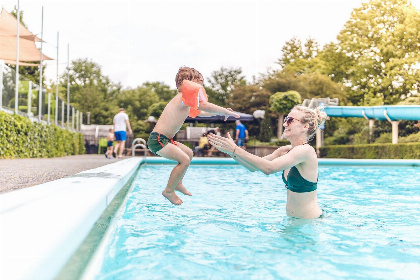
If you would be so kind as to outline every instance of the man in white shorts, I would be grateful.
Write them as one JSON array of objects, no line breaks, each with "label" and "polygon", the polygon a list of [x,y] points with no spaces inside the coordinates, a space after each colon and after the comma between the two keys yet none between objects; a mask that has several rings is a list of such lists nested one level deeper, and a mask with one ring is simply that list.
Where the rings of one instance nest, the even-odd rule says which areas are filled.
[{"label": "man in white shorts", "polygon": [[116,154],[118,151],[118,158],[122,158],[122,154],[125,146],[125,142],[127,138],[127,133],[126,135],[127,126],[130,136],[132,133],[131,127],[130,125],[128,116],[125,112],[125,108],[119,108],[119,113],[115,115],[113,121],[115,137],[117,142],[114,150]]}]

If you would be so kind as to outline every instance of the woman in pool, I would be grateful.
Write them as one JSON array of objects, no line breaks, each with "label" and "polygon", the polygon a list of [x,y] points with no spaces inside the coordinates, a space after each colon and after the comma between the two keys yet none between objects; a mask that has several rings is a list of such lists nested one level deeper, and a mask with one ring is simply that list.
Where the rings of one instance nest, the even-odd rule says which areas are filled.
[{"label": "woman in pool", "polygon": [[219,150],[226,153],[239,163],[251,171],[261,171],[267,175],[281,171],[283,171],[282,177],[287,189],[287,195],[286,212],[288,216],[308,219],[312,219],[320,217],[322,213],[317,200],[318,163],[316,151],[307,142],[315,135],[316,131],[320,126],[328,117],[325,112],[320,111],[319,108],[312,109],[304,106],[295,106],[285,119],[283,124],[284,128],[283,137],[290,141],[291,145],[281,147],[271,154],[261,158],[255,155],[249,153],[244,150],[239,148],[229,134],[227,138],[215,135],[208,135],[210,143]]}]

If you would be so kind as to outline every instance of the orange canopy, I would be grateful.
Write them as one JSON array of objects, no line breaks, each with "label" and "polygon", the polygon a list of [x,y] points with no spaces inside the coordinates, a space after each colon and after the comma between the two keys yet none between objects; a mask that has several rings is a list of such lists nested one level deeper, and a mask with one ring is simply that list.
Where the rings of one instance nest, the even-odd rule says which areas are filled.
[{"label": "orange canopy", "polygon": [[[16,64],[17,23],[17,19],[3,8],[0,14],[0,60],[4,60],[7,64]],[[25,26],[20,23],[19,30],[19,65],[36,65],[23,62],[39,62],[41,57],[41,52],[36,48],[35,42],[40,42],[41,40],[35,35],[28,30]],[[43,55],[43,60],[51,60],[53,59]]]}]

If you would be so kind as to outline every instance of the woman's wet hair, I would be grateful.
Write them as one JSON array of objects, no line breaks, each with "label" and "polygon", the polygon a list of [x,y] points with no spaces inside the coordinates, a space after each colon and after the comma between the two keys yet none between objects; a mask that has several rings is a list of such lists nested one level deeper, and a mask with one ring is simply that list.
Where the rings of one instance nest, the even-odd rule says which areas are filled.
[{"label": "woman's wet hair", "polygon": [[190,80],[188,81],[197,80],[203,79],[203,77],[201,73],[197,70],[193,68],[189,67],[180,67],[177,74],[175,78],[176,86],[179,89],[181,87],[184,80]]},{"label": "woman's wet hair", "polygon": [[309,125],[308,134],[308,140],[312,140],[312,139],[316,133],[317,130],[323,125],[325,121],[329,119],[329,118],[325,112],[323,111],[323,107],[321,107],[311,108],[299,105],[293,108],[293,110],[297,110],[302,112],[305,114],[304,115],[301,121]]}]

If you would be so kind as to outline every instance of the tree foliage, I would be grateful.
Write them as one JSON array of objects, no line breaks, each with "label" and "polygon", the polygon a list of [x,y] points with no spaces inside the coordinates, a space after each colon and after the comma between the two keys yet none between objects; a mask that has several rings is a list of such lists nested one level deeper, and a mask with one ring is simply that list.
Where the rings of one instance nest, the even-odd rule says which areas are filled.
[{"label": "tree foliage", "polygon": [[209,85],[205,87],[210,102],[224,107],[228,106],[228,100],[232,97],[232,93],[237,86],[246,84],[245,78],[242,74],[242,68],[229,68],[221,67],[220,71],[214,71],[211,73],[211,77],[207,79]]},{"label": "tree foliage", "polygon": [[271,96],[269,100],[270,104],[270,108],[271,110],[280,114],[285,114],[292,110],[294,106],[295,106],[302,103],[300,94],[296,91],[289,91],[287,92],[278,92]]},{"label": "tree foliage", "polygon": [[150,88],[156,93],[160,100],[169,102],[177,93],[177,91],[176,89],[172,89],[167,85],[161,82],[146,82],[142,84],[144,85],[142,86]]},{"label": "tree foliage", "polygon": [[[69,77],[70,83],[70,92],[71,94],[70,103],[82,112],[91,112],[91,123],[102,124],[112,123],[112,113],[118,111],[111,102],[119,91],[121,86],[117,84],[113,84],[107,76],[103,75],[100,65],[88,59],[78,59],[71,62]],[[63,88],[67,88],[67,74],[63,74],[61,78]],[[67,100],[65,92],[62,92],[62,99]]]},{"label": "tree foliage", "polygon": [[350,19],[338,35],[338,50],[341,58],[347,57],[350,59],[344,59],[343,64],[347,67],[346,74],[341,81],[351,89],[350,98],[353,104],[366,104],[363,99],[368,95],[381,98],[384,104],[394,104],[405,98],[416,94],[420,84],[420,56],[419,52],[420,42],[420,12],[407,0],[372,0],[353,11]]}]

